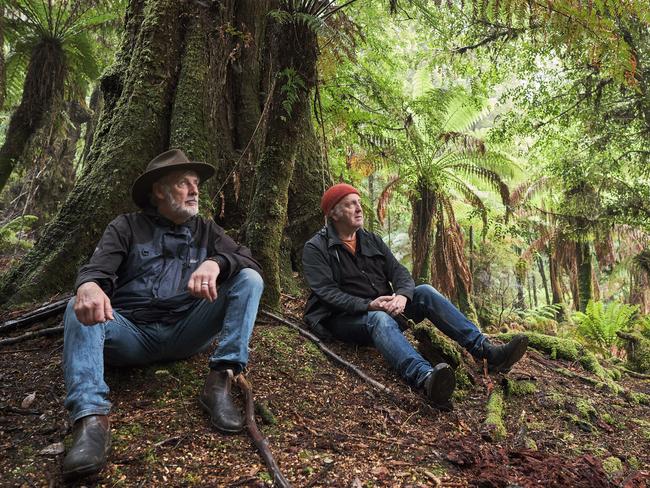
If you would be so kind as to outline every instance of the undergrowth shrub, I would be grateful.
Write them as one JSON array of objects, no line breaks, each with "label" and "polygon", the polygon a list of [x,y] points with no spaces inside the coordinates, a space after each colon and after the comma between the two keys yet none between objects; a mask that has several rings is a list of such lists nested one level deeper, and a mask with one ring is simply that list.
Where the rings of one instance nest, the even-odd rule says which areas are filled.
[{"label": "undergrowth shrub", "polygon": [[575,312],[572,318],[577,325],[577,334],[585,343],[588,347],[608,357],[612,355],[614,346],[619,344],[619,339],[615,332],[629,330],[634,323],[638,310],[637,306],[622,303],[614,301],[607,303],[599,301],[589,301],[584,312]]}]

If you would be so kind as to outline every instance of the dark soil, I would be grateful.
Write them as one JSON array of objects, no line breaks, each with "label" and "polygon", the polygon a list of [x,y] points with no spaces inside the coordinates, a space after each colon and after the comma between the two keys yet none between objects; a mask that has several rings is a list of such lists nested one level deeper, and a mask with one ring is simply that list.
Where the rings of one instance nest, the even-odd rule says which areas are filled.
[{"label": "dark soil", "polygon": [[[285,476],[297,487],[315,486],[368,487],[380,486],[515,487],[645,487],[650,473],[650,407],[559,373],[551,366],[561,366],[584,376],[590,376],[580,366],[564,361],[551,361],[533,350],[507,375],[510,379],[531,381],[536,391],[506,397],[504,416],[507,435],[503,441],[489,441],[481,435],[489,389],[501,383],[501,376],[484,377],[478,364],[474,366],[479,382],[456,398],[453,412],[440,412],[426,405],[421,394],[408,388],[372,349],[330,344],[336,352],[391,389],[392,394],[380,393],[364,381],[328,361],[312,343],[285,326],[260,319],[254,333],[248,377],[253,386],[256,402],[267,414],[265,423],[258,414],[257,420]],[[207,355],[200,355],[183,362],[154,365],[145,369],[110,370],[106,376],[112,389],[112,413],[113,445],[108,466],[98,477],[70,486],[271,486],[264,463],[246,434],[225,436],[212,430],[196,399],[207,370]],[[61,337],[40,339],[0,348],[0,486],[62,486],[60,466],[64,454],[45,454],[40,451],[54,444],[69,442],[70,427],[63,407],[64,391],[61,367]],[[650,394],[650,381],[625,377],[617,383],[628,391]],[[23,399],[35,391],[34,403],[22,408]]]}]

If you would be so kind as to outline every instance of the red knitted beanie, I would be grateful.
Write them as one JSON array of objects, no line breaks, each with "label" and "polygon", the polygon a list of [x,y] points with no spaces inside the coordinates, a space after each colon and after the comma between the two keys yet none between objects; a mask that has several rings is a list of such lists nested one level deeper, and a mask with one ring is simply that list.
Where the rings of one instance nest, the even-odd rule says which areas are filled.
[{"label": "red knitted beanie", "polygon": [[326,190],[321,199],[321,208],[324,214],[328,215],[331,210],[341,199],[350,194],[360,195],[359,191],[351,185],[343,183],[339,183]]}]

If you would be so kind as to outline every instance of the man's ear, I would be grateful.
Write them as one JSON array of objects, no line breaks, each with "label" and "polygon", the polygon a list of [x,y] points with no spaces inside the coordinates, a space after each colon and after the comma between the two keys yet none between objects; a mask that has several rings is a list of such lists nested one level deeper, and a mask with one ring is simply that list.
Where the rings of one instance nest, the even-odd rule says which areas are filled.
[{"label": "man's ear", "polygon": [[156,201],[160,201],[164,200],[165,196],[165,194],[159,182],[154,182],[152,186],[152,192],[151,192],[153,197]]}]

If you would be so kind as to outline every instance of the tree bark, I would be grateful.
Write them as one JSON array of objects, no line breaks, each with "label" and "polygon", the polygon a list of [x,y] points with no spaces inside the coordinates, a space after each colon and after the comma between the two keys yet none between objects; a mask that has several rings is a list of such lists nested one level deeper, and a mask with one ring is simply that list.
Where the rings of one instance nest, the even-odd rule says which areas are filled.
[{"label": "tree bark", "polygon": [[411,199],[412,210],[411,233],[412,259],[412,274],[416,284],[431,283],[432,244],[435,207],[436,203],[435,198],[435,192],[430,189],[425,181],[418,179],[416,193]]},{"label": "tree bark", "polygon": [[5,8],[3,3],[0,7],[0,110],[2,110],[4,106],[4,102],[6,94],[6,71],[5,66],[4,43],[4,20]]},{"label": "tree bark", "polygon": [[[216,165],[218,175],[201,188],[202,212],[215,201],[216,220],[226,228],[238,230],[246,221],[252,248],[263,263],[267,282],[275,277],[288,206],[291,216],[309,216],[285,229],[292,252],[302,246],[304,236],[319,226],[318,205],[323,178],[322,170],[310,167],[320,160],[309,112],[308,94],[315,75],[316,45],[315,34],[284,26],[271,36],[269,11],[278,8],[276,1],[226,0],[212,4],[174,0],[131,0],[127,9],[123,44],[115,62],[101,78],[101,105],[93,137],[82,162],[83,170],[61,211],[23,261],[3,276],[0,283],[0,304],[20,303],[70,289],[78,266],[87,260],[106,225],[119,213],[136,210],[130,199],[130,186],[154,156],[171,147],[180,147],[189,157]],[[286,122],[282,120],[282,99],[268,99],[270,82],[281,69],[291,66],[307,81]],[[295,191],[287,192],[297,163]],[[245,166],[256,164],[257,181]],[[261,117],[267,99],[270,103],[267,117]],[[279,94],[283,85],[282,77],[276,82]],[[253,189],[245,198],[244,188]],[[262,234],[267,242],[260,247]]]},{"label": "tree bark", "polygon": [[12,115],[10,119],[4,144],[0,149],[0,192],[4,188],[11,174],[19,162],[31,137],[41,126],[46,115],[52,113],[57,102],[63,96],[64,82],[66,74],[66,65],[65,54],[59,41],[52,40],[44,40],[35,46],[31,54],[23,89],[21,103]]},{"label": "tree bark", "polygon": [[274,61],[272,71],[274,75],[270,90],[271,95],[265,148],[257,166],[255,188],[245,238],[265,271],[265,303],[272,308],[280,304],[280,250],[286,222],[290,182],[293,176],[298,146],[302,144],[304,121],[303,116],[307,113],[310,93],[316,82],[317,41],[315,33],[302,21],[296,20],[290,23],[273,25],[270,31],[270,56]]},{"label": "tree bark", "polygon": [[591,252],[589,242],[576,242],[576,260],[577,274],[578,296],[578,303],[576,303],[576,309],[584,312],[588,303],[592,298],[593,293],[592,282],[592,275]]},{"label": "tree bark", "polygon": [[541,256],[537,256],[536,260],[543,285],[545,294],[546,304],[549,305],[552,303],[550,298],[548,284],[543,261]]}]

